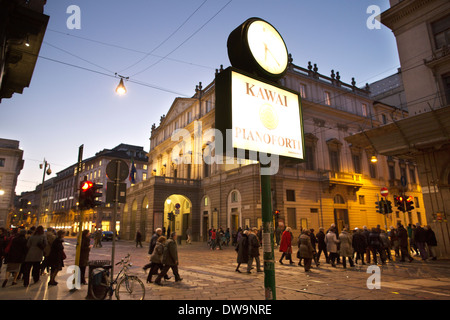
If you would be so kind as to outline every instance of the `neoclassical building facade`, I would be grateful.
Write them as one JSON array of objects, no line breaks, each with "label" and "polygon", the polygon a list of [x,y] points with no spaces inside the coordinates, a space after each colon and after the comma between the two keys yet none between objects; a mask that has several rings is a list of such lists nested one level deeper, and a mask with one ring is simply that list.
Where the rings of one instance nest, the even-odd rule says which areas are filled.
[{"label": "neoclassical building facade", "polygon": [[[414,163],[379,155],[371,148],[364,149],[350,145],[344,138],[367,129],[379,126],[388,120],[404,117],[405,111],[371,100],[369,87],[357,88],[354,80],[349,84],[342,82],[339,73],[332,70],[330,76],[320,74],[316,65],[309,63],[307,69],[294,65],[291,58],[289,69],[281,84],[300,93],[302,102],[304,132],[305,162],[298,164],[285,161],[280,164],[277,174],[271,176],[272,192],[272,209],[279,211],[279,216],[274,215],[274,225],[282,222],[293,229],[296,236],[302,228],[328,228],[333,222],[341,229],[345,226],[352,228],[366,226],[370,227],[395,225],[399,221],[406,223],[426,222],[421,189]],[[213,162],[206,160],[215,155],[214,145],[215,111],[215,86],[213,82],[204,89],[200,82],[191,98],[176,98],[166,115],[162,116],[159,126],[153,125],[151,130],[148,172],[148,179],[132,186],[127,191],[127,203],[122,207],[121,222],[121,237],[132,240],[139,229],[147,241],[158,226],[175,231],[185,239],[186,230],[191,229],[194,241],[206,241],[209,228],[229,228],[233,231],[240,227],[260,227],[262,223],[260,189],[260,167],[256,161],[215,157]],[[380,189],[388,186],[390,193],[387,199],[393,201],[393,196],[403,191],[400,181],[401,176],[406,176],[408,193],[417,201],[416,209],[408,214],[399,213],[393,204],[394,213],[385,216],[376,212],[375,202],[381,199]],[[168,219],[170,213],[174,213],[174,222]],[[376,164],[370,161],[374,155],[377,159]]]}]

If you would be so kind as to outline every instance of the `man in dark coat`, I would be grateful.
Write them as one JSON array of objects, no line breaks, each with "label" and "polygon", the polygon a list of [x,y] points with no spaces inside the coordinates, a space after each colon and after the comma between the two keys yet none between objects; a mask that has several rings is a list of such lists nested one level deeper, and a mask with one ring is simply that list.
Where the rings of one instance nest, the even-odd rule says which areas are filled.
[{"label": "man in dark coat", "polygon": [[425,248],[426,236],[426,231],[421,227],[419,223],[416,224],[417,227],[415,231],[414,241],[420,253],[422,260],[426,260],[428,258],[428,254]]},{"label": "man in dark coat", "polygon": [[175,276],[175,282],[181,281],[183,280],[180,276],[178,272],[178,265],[179,263],[178,258],[177,245],[176,241],[177,239],[177,235],[174,231],[170,236],[170,238],[165,242],[163,257],[162,262],[164,266],[163,267],[160,273],[155,280],[155,284],[162,285],[161,280],[167,273],[170,268]]},{"label": "man in dark coat", "polygon": [[426,241],[429,251],[431,257],[432,255],[432,260],[437,260],[436,250],[437,244],[437,240],[434,232],[431,228],[430,226],[425,226],[426,234]]},{"label": "man in dark coat", "polygon": [[365,265],[364,258],[364,254],[366,253],[367,245],[368,247],[366,238],[362,232],[362,230],[357,228],[357,229],[353,235],[352,242],[352,246],[354,250],[356,253],[355,263],[357,263],[358,259],[361,259],[363,265]]},{"label": "man in dark coat", "polygon": [[319,228],[319,232],[317,233],[316,237],[318,241],[318,248],[317,257],[317,261],[319,261],[322,250],[324,254],[326,259],[326,263],[329,263],[329,259],[327,251],[327,246],[325,242],[325,237],[324,228],[320,227],[322,228]]},{"label": "man in dark coat", "polygon": [[377,264],[377,252],[379,253],[382,263],[384,266],[386,258],[384,250],[382,250],[383,243],[377,230],[377,228],[372,228],[372,230],[369,235],[369,246],[371,249],[373,257],[374,263]]},{"label": "man in dark coat", "polygon": [[241,237],[239,241],[238,241],[235,249],[237,253],[237,263],[238,263],[237,267],[235,271],[240,273],[241,272],[239,268],[242,263],[248,263],[249,258],[248,257],[248,232],[247,230],[243,232]]},{"label": "man in dark coat", "polygon": [[251,231],[249,231],[248,238],[248,258],[247,273],[251,273],[252,263],[253,265],[253,259],[255,259],[256,266],[257,268],[257,272],[262,272],[260,264],[260,260],[259,255],[260,257],[259,248],[260,246],[259,241],[257,235],[258,229],[255,228]]},{"label": "man in dark coat", "polygon": [[143,247],[142,244],[142,235],[139,229],[136,233],[135,242],[136,242],[136,246],[137,248],[139,244],[141,248]]},{"label": "man in dark coat", "polygon": [[408,233],[406,229],[399,223],[398,222],[397,235],[398,237],[401,254],[401,262],[405,262],[405,258],[408,257],[410,263],[411,262],[413,261],[413,259],[410,255],[408,249]]}]

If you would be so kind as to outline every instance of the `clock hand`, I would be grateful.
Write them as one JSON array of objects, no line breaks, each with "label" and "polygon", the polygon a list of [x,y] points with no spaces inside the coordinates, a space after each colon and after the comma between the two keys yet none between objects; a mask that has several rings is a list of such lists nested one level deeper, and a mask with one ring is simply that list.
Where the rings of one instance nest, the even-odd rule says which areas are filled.
[{"label": "clock hand", "polygon": [[272,53],[269,49],[267,49],[271,55],[272,57],[278,65],[279,67],[280,65],[280,64]]}]

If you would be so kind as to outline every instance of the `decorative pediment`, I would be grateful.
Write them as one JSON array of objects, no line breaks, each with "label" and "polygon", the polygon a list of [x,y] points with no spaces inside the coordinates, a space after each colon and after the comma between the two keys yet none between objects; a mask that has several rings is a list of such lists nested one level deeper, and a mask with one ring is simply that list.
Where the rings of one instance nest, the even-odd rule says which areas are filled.
[{"label": "decorative pediment", "polygon": [[164,119],[162,119],[160,126],[165,126],[167,125],[179,117],[179,115],[183,113],[187,109],[192,106],[193,103],[198,100],[191,98],[176,98],[173,103]]}]

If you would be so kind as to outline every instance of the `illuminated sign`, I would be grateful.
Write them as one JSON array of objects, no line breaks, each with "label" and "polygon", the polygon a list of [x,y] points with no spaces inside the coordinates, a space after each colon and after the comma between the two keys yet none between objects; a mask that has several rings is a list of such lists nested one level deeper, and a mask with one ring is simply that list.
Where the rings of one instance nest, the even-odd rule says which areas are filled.
[{"label": "illuminated sign", "polygon": [[297,94],[293,93],[233,71],[232,74],[232,106],[231,110],[232,114],[232,144],[234,148],[262,152],[301,159],[303,159],[303,145],[299,98]]},{"label": "illuminated sign", "polygon": [[225,144],[235,149],[252,151],[303,160],[304,156],[304,150],[303,129],[301,107],[299,96],[296,92],[268,82],[263,79],[250,76],[231,67],[216,75],[216,127],[224,133],[226,129],[231,130],[226,137],[229,141]]}]

